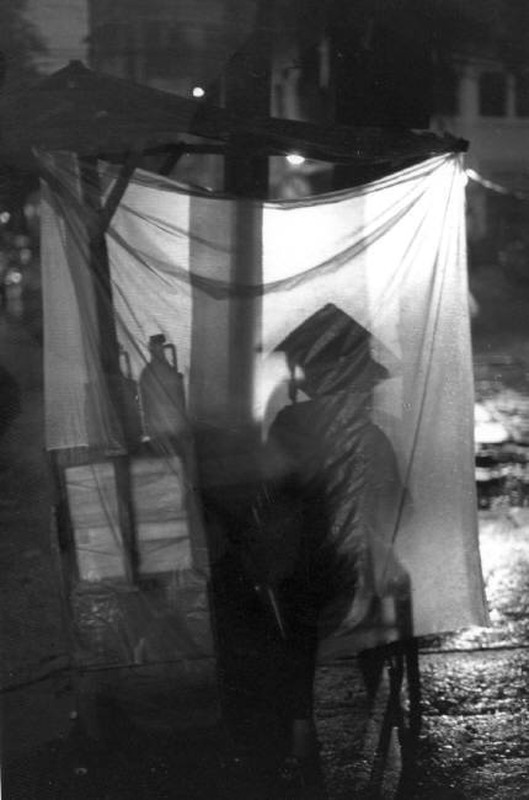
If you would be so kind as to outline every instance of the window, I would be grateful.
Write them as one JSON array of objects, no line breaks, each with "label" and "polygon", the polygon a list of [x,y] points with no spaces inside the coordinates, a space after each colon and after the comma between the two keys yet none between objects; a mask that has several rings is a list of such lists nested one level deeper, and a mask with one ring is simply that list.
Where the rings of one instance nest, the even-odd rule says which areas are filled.
[{"label": "window", "polygon": [[529,117],[529,73],[525,72],[526,73],[518,74],[515,78],[515,112],[517,117]]},{"label": "window", "polygon": [[481,116],[487,116],[500,117],[506,115],[507,107],[507,83],[506,74],[499,72],[485,72],[480,74],[479,83],[479,112]]},{"label": "window", "polygon": [[301,54],[300,59],[301,77],[304,82],[318,87],[320,83],[320,53],[318,45],[313,46],[305,49]]},{"label": "window", "polygon": [[447,68],[443,69],[439,69],[435,77],[435,111],[444,116],[456,116],[459,112],[459,79],[457,74],[452,69]]}]

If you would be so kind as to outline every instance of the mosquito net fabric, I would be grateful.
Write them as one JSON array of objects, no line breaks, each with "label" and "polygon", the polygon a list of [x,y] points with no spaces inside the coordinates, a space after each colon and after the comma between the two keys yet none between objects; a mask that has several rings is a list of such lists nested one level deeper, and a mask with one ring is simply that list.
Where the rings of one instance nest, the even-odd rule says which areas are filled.
[{"label": "mosquito net fabric", "polygon": [[[106,229],[104,256],[88,242],[94,227],[74,159],[66,154],[40,156],[44,173],[42,214],[47,448],[58,453],[76,452],[78,461],[65,471],[79,582],[110,583],[130,577],[140,587],[163,574],[179,585],[185,575],[207,583],[212,568],[220,605],[234,605],[244,617],[256,603],[283,635],[289,619],[282,588],[304,573],[304,588],[318,617],[322,657],[340,655],[399,636],[427,634],[487,623],[479,558],[473,458],[473,394],[464,226],[464,173],[459,155],[441,155],[364,186],[301,201],[254,202],[192,189],[137,169]],[[214,648],[207,632],[210,609],[204,592],[164,638],[170,651],[176,629],[179,649],[204,655]],[[114,466],[123,462],[133,509],[132,534],[124,535],[117,508]],[[117,179],[116,167],[100,162],[98,178],[103,199],[108,198]],[[85,525],[83,505],[89,495],[98,507],[98,525]],[[100,264],[108,257],[109,282]]]}]

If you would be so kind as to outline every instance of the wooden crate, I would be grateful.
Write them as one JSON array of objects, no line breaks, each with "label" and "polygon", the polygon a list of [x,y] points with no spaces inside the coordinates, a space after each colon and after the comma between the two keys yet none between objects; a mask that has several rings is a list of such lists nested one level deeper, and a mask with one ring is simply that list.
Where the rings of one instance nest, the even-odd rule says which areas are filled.
[{"label": "wooden crate", "polygon": [[72,523],[77,563],[80,580],[92,582],[115,579],[124,580],[126,573],[122,534],[120,530],[114,466],[111,462],[99,462],[86,465],[65,468],[65,476],[70,516]]},{"label": "wooden crate", "polygon": [[187,483],[184,465],[179,457],[174,456],[165,458],[140,458],[132,460],[130,471],[132,504],[135,517],[139,559],[139,575],[150,575],[192,568],[191,533],[186,499],[187,491]]}]

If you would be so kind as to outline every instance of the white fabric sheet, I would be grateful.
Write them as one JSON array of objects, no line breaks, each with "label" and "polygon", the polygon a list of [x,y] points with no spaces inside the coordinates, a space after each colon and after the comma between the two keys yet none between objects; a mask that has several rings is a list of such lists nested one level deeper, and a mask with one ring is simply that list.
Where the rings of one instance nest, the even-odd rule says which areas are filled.
[{"label": "white fabric sheet", "polygon": [[[386,378],[375,387],[371,419],[386,436],[395,455],[404,491],[387,516],[381,553],[373,545],[375,582],[382,594],[392,562],[407,572],[412,586],[413,632],[420,635],[487,623],[479,556],[473,456],[473,393],[464,224],[464,175],[460,155],[439,156],[363,187],[306,200],[260,203],[197,192],[144,172],[136,172],[114,216],[107,237],[118,339],[128,353],[132,379],[137,380],[148,358],[148,337],[159,333],[176,346],[191,425],[216,431],[239,424],[244,415],[260,427],[263,441],[278,411],[288,403],[288,372],[277,346],[297,327],[330,303],[371,333],[371,356],[388,371]],[[75,171],[67,156],[44,159],[51,179],[44,187],[43,244],[47,447],[53,449],[94,446],[120,450],[119,432],[108,413],[88,270],[86,239]],[[87,383],[100,399],[100,409],[87,408]],[[114,177],[112,168],[103,166],[103,180],[110,186]],[[301,390],[298,403],[308,399]]]}]

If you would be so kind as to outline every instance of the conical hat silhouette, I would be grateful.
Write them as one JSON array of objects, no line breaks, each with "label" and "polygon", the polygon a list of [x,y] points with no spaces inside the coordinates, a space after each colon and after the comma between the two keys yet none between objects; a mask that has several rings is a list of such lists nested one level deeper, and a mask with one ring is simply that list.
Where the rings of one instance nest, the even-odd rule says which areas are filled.
[{"label": "conical hat silhouette", "polygon": [[311,389],[319,394],[351,387],[367,390],[390,376],[388,370],[373,358],[371,350],[375,342],[379,352],[386,353],[390,364],[397,359],[359,323],[334,304],[330,302],[316,312],[295,329],[277,346],[276,350],[284,352],[291,367],[298,365],[302,367]]}]

